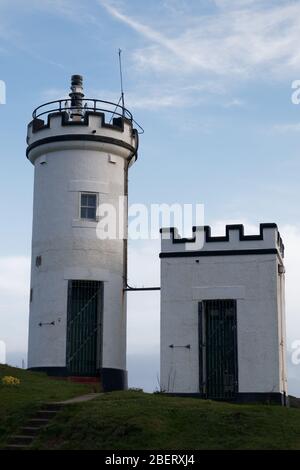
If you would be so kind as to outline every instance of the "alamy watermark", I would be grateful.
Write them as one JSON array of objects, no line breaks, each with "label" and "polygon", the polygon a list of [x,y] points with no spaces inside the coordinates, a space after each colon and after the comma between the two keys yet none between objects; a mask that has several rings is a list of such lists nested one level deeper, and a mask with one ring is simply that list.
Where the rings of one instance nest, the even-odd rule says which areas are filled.
[{"label": "alamy watermark", "polygon": [[[182,204],[178,203],[168,204],[164,203],[160,204],[151,204],[148,206],[144,204],[131,204],[128,208],[128,218],[127,215],[127,197],[121,196],[116,203],[110,203],[108,202],[100,203],[97,209],[97,218],[98,222],[96,227],[97,237],[102,240],[107,239],[113,240],[118,239],[145,240],[154,240],[160,238],[160,227],[176,227],[176,231],[166,231],[161,234],[162,239],[168,239],[173,235],[176,239],[177,233],[184,237],[195,236],[191,232],[193,225],[203,227],[204,223],[204,204]],[[201,237],[199,234],[197,237],[197,245]]]},{"label": "alamy watermark", "polygon": [[6,104],[6,85],[4,81],[2,80],[0,80],[0,105],[2,105]]},{"label": "alamy watermark", "polygon": [[291,361],[293,365],[299,365],[300,363],[300,340],[294,340],[291,345],[292,352],[291,355]]}]

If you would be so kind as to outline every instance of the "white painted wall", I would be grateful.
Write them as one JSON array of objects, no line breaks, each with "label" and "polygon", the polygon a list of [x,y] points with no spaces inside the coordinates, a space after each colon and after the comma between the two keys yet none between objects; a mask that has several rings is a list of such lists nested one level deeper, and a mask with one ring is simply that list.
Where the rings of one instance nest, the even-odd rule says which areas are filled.
[{"label": "white painted wall", "polygon": [[[238,372],[239,392],[280,392],[287,391],[285,360],[284,276],[278,274],[278,265],[283,260],[275,254],[252,254],[250,255],[161,258],[161,388],[166,391],[180,393],[199,393],[198,324],[198,303],[203,300],[214,299],[237,299]],[[240,241],[237,230],[230,231],[229,241],[205,243],[201,251],[254,249],[261,248],[277,248],[277,228],[264,229],[264,240]],[[185,251],[185,244],[175,243],[170,239],[162,241],[162,253]],[[169,344],[180,345],[191,345],[191,349],[179,348],[170,348]],[[190,242],[188,250],[193,246]]]},{"label": "white painted wall", "polygon": [[[119,208],[119,197],[124,195],[124,176],[125,162],[131,151],[115,145],[98,142],[82,141],[51,142],[35,148],[29,153],[29,158],[34,165],[34,187],[32,251],[31,286],[33,292],[30,310],[28,367],[64,367],[66,363],[67,287],[69,279],[91,280],[104,281],[103,346],[103,367],[126,369],[126,301],[123,291],[123,240],[99,240],[96,235],[97,222],[80,220],[79,215],[79,191],[90,191],[99,193],[99,203],[108,202]],[[62,126],[60,115],[50,119],[50,128],[32,133],[32,125],[28,129],[28,145],[45,138],[65,134],[91,134],[94,129],[97,135],[112,137],[134,146],[131,124],[125,122],[124,132],[113,129],[103,128],[101,118],[90,115],[89,126]],[[37,326],[41,322],[50,322],[55,320],[55,326]],[[43,257],[41,267],[36,267],[35,261],[37,256]]]}]

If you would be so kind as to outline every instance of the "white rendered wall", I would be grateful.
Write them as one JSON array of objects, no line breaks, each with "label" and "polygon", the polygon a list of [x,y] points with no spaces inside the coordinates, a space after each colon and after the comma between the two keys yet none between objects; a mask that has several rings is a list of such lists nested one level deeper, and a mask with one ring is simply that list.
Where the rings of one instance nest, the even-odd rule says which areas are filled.
[{"label": "white rendered wall", "polygon": [[[32,297],[30,308],[28,367],[66,367],[66,343],[68,279],[104,281],[104,294],[102,367],[121,369],[126,369],[126,304],[123,289],[123,257],[124,243],[122,239],[106,240],[98,239],[96,233],[97,221],[80,220],[80,192],[89,191],[99,193],[99,203],[112,203],[119,211],[119,197],[124,195],[124,175],[126,160],[130,153],[128,149],[105,143],[85,141],[70,141],[49,143],[33,149],[29,156],[35,167],[34,190],[31,279]],[[133,144],[128,124],[123,133],[108,129],[102,129],[100,119],[91,118],[89,126],[60,127],[61,117],[51,119],[51,128],[39,131],[33,134],[29,127],[29,142],[61,133],[91,133],[91,129],[97,128],[97,133],[102,135],[106,134]],[[37,256],[42,256],[42,265],[37,267],[35,261]],[[39,326],[40,322],[44,323],[55,321],[55,326]],[[125,221],[127,212],[125,206]]]},{"label": "white rendered wall", "polygon": [[[278,273],[278,258],[276,254],[253,254],[249,255],[189,257],[169,257],[161,259],[161,388],[166,391],[180,393],[199,393],[199,349],[198,326],[198,303],[203,300],[216,299],[237,299],[238,376],[239,392],[256,393],[282,392],[286,390],[285,363],[285,345],[279,345],[282,337],[285,344],[285,331],[280,329],[285,321],[282,311],[284,300],[280,303],[279,299],[283,294],[284,281]],[[238,232],[230,234],[230,241],[204,244],[203,251],[222,249],[235,249],[264,248],[276,246],[277,235],[274,229],[267,229],[263,240],[253,241],[238,241]],[[162,253],[184,251],[184,244],[173,244],[171,240],[164,240]],[[190,349],[184,348],[170,348],[169,344],[180,345],[191,345]]]}]

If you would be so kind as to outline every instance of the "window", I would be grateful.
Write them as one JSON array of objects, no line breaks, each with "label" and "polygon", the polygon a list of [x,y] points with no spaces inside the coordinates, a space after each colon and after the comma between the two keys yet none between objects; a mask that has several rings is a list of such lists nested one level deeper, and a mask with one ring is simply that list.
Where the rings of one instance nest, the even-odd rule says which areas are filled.
[{"label": "window", "polygon": [[97,194],[95,193],[81,193],[80,200],[80,219],[96,220],[97,200]]}]

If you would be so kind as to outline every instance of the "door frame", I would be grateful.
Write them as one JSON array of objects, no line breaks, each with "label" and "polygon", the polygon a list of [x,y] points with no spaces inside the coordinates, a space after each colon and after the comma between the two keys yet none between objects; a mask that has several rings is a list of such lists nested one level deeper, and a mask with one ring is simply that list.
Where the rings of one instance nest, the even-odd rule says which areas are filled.
[{"label": "door frame", "polygon": [[[234,305],[234,321],[235,333],[233,337],[234,341],[233,342],[234,367],[235,373],[234,390],[232,398],[238,393],[238,341],[237,316],[237,299],[206,299],[198,302],[198,339],[199,345],[198,349],[199,365],[199,391],[200,395],[204,398],[208,398],[217,399],[209,396],[207,388],[207,355],[206,332],[206,316],[207,318],[205,307],[206,302],[213,301],[232,301]],[[228,397],[220,397],[220,399],[228,399]]]},{"label": "door frame", "polygon": [[[102,365],[103,335],[103,314],[104,292],[104,283],[101,281],[93,280],[73,279],[68,281],[67,310],[66,335],[66,365],[69,375],[80,376],[97,376]],[[96,325],[94,333],[95,339],[95,367],[93,371],[89,372],[86,366],[86,373],[78,371],[79,372],[72,371],[70,366],[72,359],[79,351],[81,347],[84,347],[84,342],[89,338],[83,338],[77,331],[77,335],[73,340],[79,339],[83,341],[79,349],[74,353],[70,359],[70,346],[71,342],[70,335],[70,319],[72,304],[72,291],[74,287],[74,283],[81,283],[89,282],[95,283],[95,294],[97,299]],[[86,306],[91,301],[88,298]],[[72,319],[74,322],[74,317]]]}]

